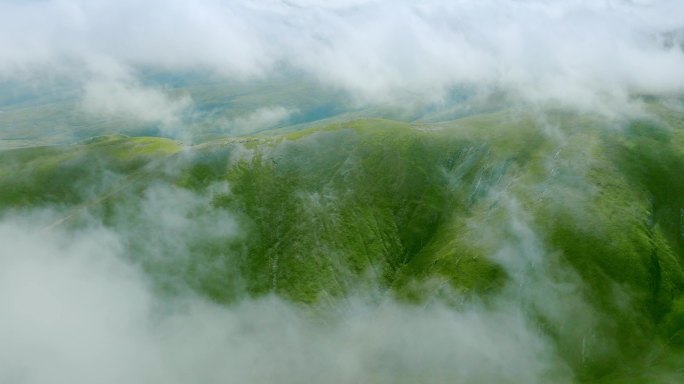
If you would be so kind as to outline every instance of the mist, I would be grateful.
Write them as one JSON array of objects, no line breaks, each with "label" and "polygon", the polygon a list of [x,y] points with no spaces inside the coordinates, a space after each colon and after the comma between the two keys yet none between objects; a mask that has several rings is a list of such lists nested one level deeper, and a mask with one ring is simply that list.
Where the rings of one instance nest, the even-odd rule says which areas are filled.
[{"label": "mist", "polygon": [[[562,382],[572,379],[572,372],[555,353],[555,347],[511,301],[503,300],[492,305],[475,302],[456,310],[438,302],[419,307],[394,301],[390,296],[356,295],[342,299],[333,305],[316,310],[271,295],[252,299],[245,297],[227,306],[215,304],[187,289],[174,296],[160,295],[138,261],[147,257],[164,257],[182,269],[183,251],[169,254],[168,250],[182,246],[183,238],[166,231],[176,242],[168,249],[152,246],[136,256],[126,244],[131,233],[117,233],[92,220],[88,226],[75,229],[55,227],[48,231],[40,230],[56,214],[47,210],[2,218],[0,239],[5,245],[0,263],[0,305],[4,309],[0,322],[0,381],[18,383],[114,383],[124,381],[133,383],[234,382],[271,382],[292,383],[322,381],[337,383],[374,382],[456,381],[479,382]],[[155,225],[203,231],[192,224],[166,218]],[[169,202],[144,202],[145,209]],[[157,233],[152,222],[147,234]],[[198,236],[187,236],[186,241],[198,241]],[[155,193],[174,193],[157,188]],[[174,201],[188,203],[188,198]]]},{"label": "mist", "polygon": [[[623,108],[632,96],[641,94],[666,95],[684,90],[684,52],[681,47],[681,31],[684,26],[684,4],[675,0],[652,1],[584,0],[560,1],[447,1],[433,0],[416,3],[408,1],[210,1],[72,1],[0,2],[0,78],[27,81],[67,78],[79,82],[86,91],[86,105],[104,84],[121,81],[122,71],[136,77],[143,71],[182,72],[207,71],[219,77],[245,80],[266,79],[289,73],[301,73],[323,85],[347,92],[357,105],[443,102],[450,91],[463,86],[511,94],[517,99],[535,103],[553,103],[588,110]],[[166,102],[151,91],[130,87],[131,80],[125,80],[124,85],[108,86],[119,93],[130,92],[141,110],[151,110],[141,118],[167,120],[186,103]],[[100,111],[110,113],[127,106],[118,103]]]}]

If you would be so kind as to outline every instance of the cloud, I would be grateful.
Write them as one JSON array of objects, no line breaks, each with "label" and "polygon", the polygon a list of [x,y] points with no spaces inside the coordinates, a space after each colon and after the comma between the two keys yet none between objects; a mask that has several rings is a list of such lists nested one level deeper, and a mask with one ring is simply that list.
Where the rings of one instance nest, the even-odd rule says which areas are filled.
[{"label": "cloud", "polygon": [[[199,193],[169,185],[153,184],[141,191],[128,193],[108,210],[107,227],[94,216],[55,224],[59,211],[39,210],[6,213],[0,220],[0,242],[7,245],[0,254],[0,340],[0,382],[108,383],[265,382],[295,383],[324,381],[333,383],[470,382],[570,382],[574,375],[550,338],[522,308],[536,305],[554,326],[563,321],[566,307],[577,320],[580,313],[547,275],[542,247],[514,202],[510,204],[511,218],[501,230],[513,233],[499,242],[496,257],[512,276],[509,288],[485,304],[476,299],[464,301],[457,309],[438,301],[416,305],[397,302],[389,295],[363,292],[311,306],[301,306],[275,296],[252,297],[241,293],[228,305],[218,305],[198,295],[192,286],[206,282],[215,267],[221,272],[221,279],[210,283],[227,284],[239,291],[239,274],[227,273],[235,261],[226,242],[240,237],[240,229],[229,211],[211,206],[213,197],[229,193],[229,185],[215,182]],[[216,244],[222,244],[221,257],[216,257]],[[201,281],[188,281],[188,273]]]},{"label": "cloud", "polygon": [[512,306],[490,309],[477,304],[459,311],[437,304],[423,308],[399,304],[389,300],[382,304],[370,302],[363,298],[352,298],[320,316],[275,297],[243,300],[226,307],[210,303],[189,293],[172,299],[158,296],[151,288],[149,277],[126,254],[125,240],[120,234],[96,225],[76,230],[55,229],[49,232],[36,232],[41,220],[5,217],[0,224],[0,241],[6,245],[0,258],[0,304],[4,310],[0,322],[0,382],[104,383],[267,382],[294,383],[323,381],[336,383],[377,382],[538,382],[553,376],[555,382],[569,381],[571,373],[557,358],[551,343],[531,326],[523,315]]},{"label": "cloud", "polygon": [[293,114],[298,113],[296,109],[287,108],[282,106],[269,106],[267,107],[262,107],[241,116],[236,117],[228,121],[224,125],[226,130],[232,133],[247,133],[254,132],[274,127],[290,118]]},{"label": "cloud", "polygon": [[84,85],[84,93],[81,103],[82,109],[89,114],[107,118],[131,119],[135,122],[157,124],[164,126],[171,126],[180,122],[182,118],[182,113],[192,105],[192,101],[188,96],[172,97],[162,90],[157,88],[144,86],[132,78],[117,79],[113,78],[107,78],[89,81]]},{"label": "cloud", "polygon": [[171,71],[206,70],[230,78],[261,78],[280,73],[284,68],[303,72],[327,85],[345,90],[364,103],[441,100],[452,87],[472,86],[509,91],[529,101],[555,101],[589,109],[598,102],[621,102],[638,93],[663,94],[684,92],[684,53],[678,42],[684,23],[684,4],[677,0],[649,1],[589,0],[467,1],[430,0],[421,2],[379,0],[329,1],[302,0],[285,2],[273,0],[220,2],[215,0],[171,1],[58,0],[38,2],[0,3],[0,73],[5,77],[47,68],[68,73],[88,73],[107,60],[127,68],[148,68]]}]

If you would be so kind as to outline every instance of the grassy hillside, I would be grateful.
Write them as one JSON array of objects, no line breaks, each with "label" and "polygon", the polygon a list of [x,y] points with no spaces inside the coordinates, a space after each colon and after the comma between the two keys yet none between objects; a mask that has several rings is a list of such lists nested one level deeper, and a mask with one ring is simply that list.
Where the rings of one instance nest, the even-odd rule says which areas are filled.
[{"label": "grassy hillside", "polygon": [[465,302],[480,301],[486,306],[513,303],[556,343],[559,353],[581,381],[670,382],[684,374],[676,369],[684,344],[684,117],[654,103],[648,118],[617,121],[556,111],[539,116],[513,111],[499,111],[441,123],[406,123],[377,119],[342,121],[288,133],[224,138],[185,148],[166,138],[103,136],[69,146],[36,147],[0,151],[0,208],[4,213],[49,206],[56,214],[46,230],[59,226],[78,228],[94,220],[118,231],[126,240],[127,256],[144,266],[164,295],[188,288],[216,302],[229,303],[240,297],[275,293],[296,303],[322,305],[364,291],[420,305],[437,299],[457,308]]}]

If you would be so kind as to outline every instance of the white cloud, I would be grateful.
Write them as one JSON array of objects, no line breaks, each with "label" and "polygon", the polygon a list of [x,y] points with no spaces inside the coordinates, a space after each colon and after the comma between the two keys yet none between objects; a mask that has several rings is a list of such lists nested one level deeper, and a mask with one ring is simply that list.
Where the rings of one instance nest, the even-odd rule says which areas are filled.
[{"label": "white cloud", "polygon": [[684,2],[673,0],[639,2],[612,0],[543,0],[425,1],[421,2],[378,0],[330,1],[277,1],[273,0],[220,2],[215,0],[169,1],[58,0],[39,2],[0,4],[0,72],[5,76],[47,67],[64,70],[95,67],[103,60],[110,60],[124,67],[172,70],[206,69],[224,76],[244,78],[268,76],[288,67],[313,75],[325,84],[345,89],[362,101],[439,100],[449,87],[465,84],[513,90],[529,100],[555,100],[587,108],[603,100],[622,100],[634,93],[667,93],[684,91],[684,53],[679,45],[666,42],[684,26]]},{"label": "white cloud", "polygon": [[120,79],[112,78],[107,78],[102,80],[93,80],[86,83],[84,87],[84,92],[81,107],[88,113],[109,118],[133,119],[138,122],[160,124],[166,126],[180,123],[182,112],[193,104],[188,96],[171,97],[163,90],[151,87],[146,87],[131,78]]},{"label": "white cloud", "polygon": [[[58,228],[38,233],[41,223],[28,219],[4,218],[0,224],[0,241],[5,245],[0,256],[0,340],[0,381],[26,383],[177,383],[198,382],[295,383],[324,381],[333,383],[382,382],[539,382],[554,376],[554,382],[568,381],[572,374],[559,360],[551,343],[530,325],[524,316],[512,306],[487,307],[475,305],[458,311],[438,304],[425,307],[407,306],[390,301],[372,305],[363,299],[350,299],[328,313],[322,312],[317,317],[301,308],[277,298],[247,299],[228,307],[218,306],[191,295],[166,300],[154,294],[145,274],[127,260],[136,255],[127,255],[121,235],[97,226],[75,231],[64,231]],[[174,219],[172,225],[182,225],[182,220]]]},{"label": "white cloud", "polygon": [[297,112],[296,110],[280,106],[269,106],[267,107],[262,107],[246,114],[227,121],[224,125],[226,130],[232,133],[247,133],[254,132],[274,127],[286,120],[293,114]]}]

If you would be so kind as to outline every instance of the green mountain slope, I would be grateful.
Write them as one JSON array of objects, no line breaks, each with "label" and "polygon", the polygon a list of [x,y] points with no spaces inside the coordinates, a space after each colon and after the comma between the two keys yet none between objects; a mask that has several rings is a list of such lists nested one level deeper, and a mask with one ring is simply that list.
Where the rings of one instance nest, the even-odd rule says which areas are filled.
[{"label": "green mountain slope", "polygon": [[[615,120],[556,111],[539,116],[513,111],[499,111],[441,123],[408,123],[377,119],[342,121],[288,133],[224,138],[188,147],[164,138],[104,136],[74,145],[17,149],[0,151],[0,203],[3,214],[47,206],[55,213],[45,231],[59,227],[76,228],[98,221],[125,237],[128,257],[144,266],[164,296],[188,288],[219,303],[274,293],[299,304],[325,307],[363,291],[419,305],[438,300],[456,308],[480,300],[485,306],[514,305],[556,343],[558,352],[581,381],[636,382],[682,379],[677,363],[684,355],[684,127],[684,116],[653,102],[648,118]],[[657,376],[663,370],[674,376]]]}]

